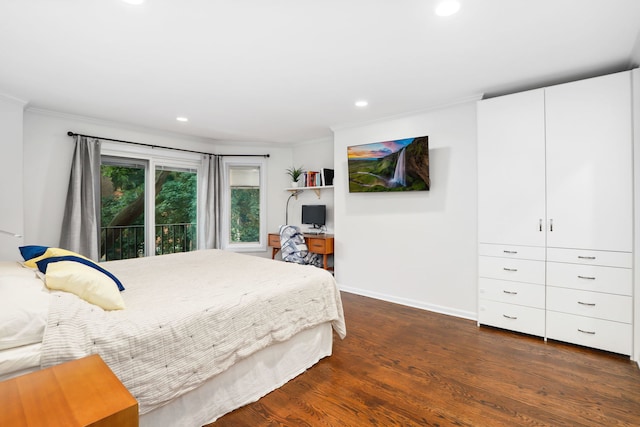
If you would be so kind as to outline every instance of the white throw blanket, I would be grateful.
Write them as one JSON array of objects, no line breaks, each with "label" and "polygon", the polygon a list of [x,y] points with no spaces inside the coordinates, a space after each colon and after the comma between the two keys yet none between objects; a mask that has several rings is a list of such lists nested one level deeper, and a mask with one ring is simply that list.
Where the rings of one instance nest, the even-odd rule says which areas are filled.
[{"label": "white throw blanket", "polygon": [[96,353],[100,355],[139,402],[141,415],[148,412],[195,388],[203,382],[228,368],[241,359],[273,343],[287,340],[300,331],[329,321],[342,339],[346,332],[340,295],[333,277],[326,271],[316,268],[216,250],[201,251],[111,262],[101,264],[118,277],[127,289],[122,293],[127,309],[120,311],[105,311],[65,292],[56,292],[53,298],[43,343],[42,368]]}]

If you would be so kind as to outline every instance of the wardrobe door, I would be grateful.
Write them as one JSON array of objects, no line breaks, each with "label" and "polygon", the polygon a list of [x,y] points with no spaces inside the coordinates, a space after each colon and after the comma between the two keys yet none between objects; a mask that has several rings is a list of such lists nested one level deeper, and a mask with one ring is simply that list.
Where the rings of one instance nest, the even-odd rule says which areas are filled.
[{"label": "wardrobe door", "polygon": [[550,87],[545,90],[546,125],[547,205],[547,246],[554,247],[630,252],[632,248],[632,127],[630,74],[626,72]]},{"label": "wardrobe door", "polygon": [[533,246],[545,246],[544,219],[545,206],[544,123],[544,93],[542,89],[525,92],[486,100],[478,102],[478,198],[479,220],[479,243],[488,243]]}]

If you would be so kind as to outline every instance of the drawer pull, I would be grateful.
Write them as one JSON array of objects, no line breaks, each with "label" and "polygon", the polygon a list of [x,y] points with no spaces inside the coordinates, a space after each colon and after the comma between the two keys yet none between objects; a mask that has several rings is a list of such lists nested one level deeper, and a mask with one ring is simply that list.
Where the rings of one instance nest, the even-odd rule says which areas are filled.
[{"label": "drawer pull", "polygon": [[580,301],[578,301],[578,304],[586,306],[590,306],[592,307],[596,305],[595,303],[588,303]]},{"label": "drawer pull", "polygon": [[591,335],[595,335],[597,333],[594,331],[589,331],[583,330],[579,328],[578,327],[578,331],[582,333]]},{"label": "drawer pull", "polygon": [[518,271],[517,269],[509,268],[504,267],[503,270],[506,271],[512,272],[516,272]]},{"label": "drawer pull", "polygon": [[515,251],[508,250],[504,250],[502,251],[506,254],[516,254],[519,252]]},{"label": "drawer pull", "polygon": [[591,280],[595,280],[595,277],[585,276],[578,275],[577,277],[581,279]]},{"label": "drawer pull", "polygon": [[514,291],[511,291],[503,290],[503,293],[513,295],[517,295],[518,293]]},{"label": "drawer pull", "polygon": [[515,316],[511,316],[504,314],[503,313],[503,317],[504,317],[508,319],[517,320],[517,317]]},{"label": "drawer pull", "polygon": [[578,256],[578,259],[590,260],[594,260],[597,258],[594,256]]}]

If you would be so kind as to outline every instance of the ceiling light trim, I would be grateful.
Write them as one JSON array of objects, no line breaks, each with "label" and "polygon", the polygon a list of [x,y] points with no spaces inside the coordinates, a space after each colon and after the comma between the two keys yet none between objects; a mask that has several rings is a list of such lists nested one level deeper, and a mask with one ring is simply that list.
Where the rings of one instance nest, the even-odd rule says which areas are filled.
[{"label": "ceiling light trim", "polygon": [[435,11],[436,15],[442,17],[446,17],[451,16],[455,14],[460,10],[461,6],[459,1],[455,0],[441,0],[436,6]]}]

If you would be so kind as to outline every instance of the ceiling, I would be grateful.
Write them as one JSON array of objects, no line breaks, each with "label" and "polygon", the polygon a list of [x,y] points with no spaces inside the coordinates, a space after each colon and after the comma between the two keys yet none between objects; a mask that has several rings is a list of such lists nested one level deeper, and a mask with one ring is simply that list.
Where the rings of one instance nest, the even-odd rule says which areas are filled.
[{"label": "ceiling", "polygon": [[[138,7],[115,0],[4,0],[0,2],[0,93],[25,101],[32,107],[218,140],[288,144],[332,136],[332,129],[465,101],[483,94],[495,95],[626,69],[640,61],[640,0],[462,0],[460,13],[444,18],[434,15],[436,0],[150,0]],[[365,109],[353,106],[361,98],[370,103]],[[187,123],[176,122],[176,116],[187,116]]]}]

